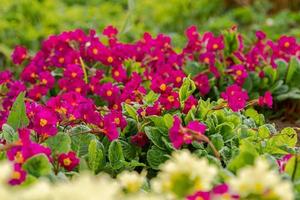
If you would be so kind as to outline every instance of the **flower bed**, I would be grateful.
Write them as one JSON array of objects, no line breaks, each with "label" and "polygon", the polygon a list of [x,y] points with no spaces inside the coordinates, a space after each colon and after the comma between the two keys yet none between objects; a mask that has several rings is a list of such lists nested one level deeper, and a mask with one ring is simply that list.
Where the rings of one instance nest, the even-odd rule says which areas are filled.
[{"label": "flower bed", "polygon": [[[0,122],[2,126],[1,141],[1,158],[9,161],[13,166],[2,176],[2,183],[8,182],[16,187],[6,188],[0,192],[6,199],[31,198],[36,195],[36,199],[64,199],[66,196],[81,199],[83,194],[79,187],[85,187],[89,191],[87,199],[92,199],[96,196],[107,195],[106,199],[128,198],[179,199],[216,199],[220,198],[237,199],[293,199],[298,193],[297,181],[300,179],[297,150],[297,127],[288,127],[278,132],[273,124],[267,123],[264,116],[254,109],[268,109],[286,99],[293,100],[300,99],[300,82],[299,46],[294,37],[283,36],[277,41],[268,40],[263,32],[256,32],[257,40],[250,44],[244,44],[244,40],[234,27],[218,37],[209,32],[200,35],[194,25],[186,30],[187,44],[182,50],[172,46],[170,37],[162,34],[154,37],[147,33],[136,43],[123,43],[117,39],[118,30],[109,25],[99,37],[92,29],[88,35],[79,29],[51,36],[43,42],[40,50],[34,55],[30,55],[25,47],[17,46],[12,55],[12,59],[15,64],[24,66],[22,73],[15,79],[10,71],[0,72],[0,88],[1,102]],[[109,173],[113,179],[103,175],[95,179],[89,175],[83,175],[87,169],[90,174]],[[93,184],[106,185],[101,191]],[[36,194],[41,188],[45,188],[44,192]],[[72,187],[79,188],[75,193]],[[52,186],[49,181],[57,183]],[[12,194],[14,190],[21,191]]]}]

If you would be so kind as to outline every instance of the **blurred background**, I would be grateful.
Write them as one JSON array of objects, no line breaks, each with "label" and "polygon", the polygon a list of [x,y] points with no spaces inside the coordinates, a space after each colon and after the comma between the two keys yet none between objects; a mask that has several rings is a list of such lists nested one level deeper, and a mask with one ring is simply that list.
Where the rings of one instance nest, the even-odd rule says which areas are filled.
[{"label": "blurred background", "polygon": [[180,47],[185,43],[184,34],[184,30],[190,25],[195,25],[199,28],[200,32],[211,31],[218,33],[234,25],[238,26],[240,32],[247,33],[247,36],[250,40],[254,35],[256,30],[264,30],[270,38],[274,39],[278,38],[280,34],[284,34],[298,36],[300,35],[300,0],[184,0],[76,0],[1,0],[0,13],[0,68],[10,65],[9,57],[14,46],[18,44],[24,45],[32,51],[36,51],[39,48],[40,42],[51,34],[55,34],[65,31],[80,28],[86,30],[91,29],[95,29],[100,32],[107,25],[114,25],[119,29],[120,33],[119,37],[124,41],[133,41],[139,38],[145,31],[155,34],[161,32],[170,35],[173,39],[173,44]]}]

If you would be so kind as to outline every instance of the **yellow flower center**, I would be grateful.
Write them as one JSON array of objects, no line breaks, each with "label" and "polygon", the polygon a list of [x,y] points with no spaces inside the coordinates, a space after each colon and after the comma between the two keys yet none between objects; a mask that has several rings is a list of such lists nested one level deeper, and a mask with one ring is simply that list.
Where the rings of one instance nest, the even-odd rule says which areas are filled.
[{"label": "yellow flower center", "polygon": [[72,72],[71,74],[72,78],[74,78],[78,75],[77,74],[76,72]]},{"label": "yellow flower center", "polygon": [[176,77],[176,82],[179,83],[181,82],[182,78],[180,77]]},{"label": "yellow flower center", "polygon": [[41,83],[45,85],[49,82],[45,79],[42,79]]},{"label": "yellow flower center", "polygon": [[94,55],[97,55],[98,53],[98,49],[97,48],[93,48],[92,52],[93,52]]},{"label": "yellow flower center", "polygon": [[115,71],[114,74],[114,76],[118,77],[120,75],[119,71]]},{"label": "yellow flower center", "polygon": [[207,57],[205,57],[204,60],[205,63],[209,64],[210,59]]},{"label": "yellow flower center", "polygon": [[290,44],[289,42],[285,42],[284,45],[285,48],[287,48],[291,45]]},{"label": "yellow flower center", "polygon": [[24,161],[24,160],[23,156],[21,152],[17,152],[14,158],[15,162],[18,163],[23,163]]},{"label": "yellow flower center", "polygon": [[40,118],[40,125],[43,127],[47,125],[48,121],[47,120],[42,118],[41,120]]},{"label": "yellow flower center", "polygon": [[160,85],[160,89],[163,91],[165,91],[167,87],[166,84],[165,85],[164,83]]},{"label": "yellow flower center", "polygon": [[113,59],[110,55],[107,59],[108,64],[109,63],[112,63],[113,61]]},{"label": "yellow flower center", "polygon": [[66,158],[63,160],[63,164],[66,166],[68,166],[72,163],[70,159],[71,158]]},{"label": "yellow flower center", "polygon": [[241,70],[237,70],[236,73],[236,75],[241,76],[242,75],[242,71]]},{"label": "yellow flower center", "polygon": [[119,118],[115,118],[114,121],[118,126],[120,123],[120,119]]},{"label": "yellow flower center", "polygon": [[168,96],[168,101],[170,102],[174,102],[175,100],[174,96],[170,95],[172,96]]},{"label": "yellow flower center", "polygon": [[76,87],[78,88],[75,88],[75,91],[78,93],[80,93],[82,89],[80,87]]},{"label": "yellow flower center", "polygon": [[63,58],[65,57],[60,57],[58,60],[59,63],[62,64],[63,64],[65,59]]},{"label": "yellow flower center", "polygon": [[12,175],[12,179],[20,180],[19,179],[21,178],[21,173],[17,171],[14,171]]},{"label": "yellow flower center", "polygon": [[110,90],[109,89],[106,93],[107,96],[112,96],[112,91]]},{"label": "yellow flower center", "polygon": [[219,45],[218,47],[218,44],[213,44],[213,49],[218,49]]}]

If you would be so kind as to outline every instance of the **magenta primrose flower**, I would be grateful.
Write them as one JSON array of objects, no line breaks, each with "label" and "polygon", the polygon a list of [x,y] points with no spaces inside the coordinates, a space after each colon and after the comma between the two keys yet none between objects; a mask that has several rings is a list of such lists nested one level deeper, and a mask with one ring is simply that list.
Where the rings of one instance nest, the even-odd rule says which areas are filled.
[{"label": "magenta primrose flower", "polygon": [[197,132],[197,134],[204,134],[206,130],[206,125],[197,121],[193,121],[189,122],[185,129],[183,126],[182,128],[181,121],[178,116],[174,116],[176,117],[173,117],[173,126],[170,128],[169,133],[169,137],[173,145],[176,149],[178,149],[184,144],[189,144],[191,143],[193,139],[192,134],[187,130],[191,130]]},{"label": "magenta primrose flower", "polygon": [[9,184],[14,185],[18,185],[25,181],[27,174],[22,168],[20,164],[14,164],[14,169],[12,173],[11,178],[9,181]]},{"label": "magenta primrose flower", "polygon": [[16,46],[11,56],[12,60],[14,64],[18,64],[18,65],[22,64],[22,63],[27,57],[28,52],[26,48],[22,46]]},{"label": "magenta primrose flower", "polygon": [[259,97],[258,101],[258,105],[261,106],[265,106],[265,105],[269,107],[270,108],[272,108],[273,103],[273,99],[272,95],[270,91],[266,91],[268,92],[265,92],[264,96]]},{"label": "magenta primrose flower", "polygon": [[225,100],[227,101],[229,108],[230,108],[235,112],[236,112],[244,108],[246,105],[248,98],[249,98],[247,92],[245,91],[239,86],[235,84],[232,85],[226,88],[226,91],[221,93],[221,97]]},{"label": "magenta primrose flower", "polygon": [[58,161],[60,165],[61,166],[66,169],[66,170],[71,171],[79,164],[80,160],[76,155],[75,152],[71,151],[67,153],[63,153],[59,155],[58,160]]}]

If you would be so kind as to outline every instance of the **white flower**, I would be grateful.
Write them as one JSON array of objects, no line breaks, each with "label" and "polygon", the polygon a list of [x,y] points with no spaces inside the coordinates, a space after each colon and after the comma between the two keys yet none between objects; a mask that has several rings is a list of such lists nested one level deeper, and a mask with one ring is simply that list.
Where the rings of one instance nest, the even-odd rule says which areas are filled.
[{"label": "white flower", "polygon": [[123,188],[128,192],[134,193],[135,192],[139,191],[142,186],[146,180],[145,177],[146,174],[145,173],[139,174],[135,171],[131,172],[127,171],[125,171],[120,174],[119,174],[117,178],[122,188]]},{"label": "white flower", "polygon": [[213,179],[214,179],[217,173],[217,168],[214,166],[209,164],[205,158],[200,159],[193,155],[187,150],[183,150],[174,153],[171,159],[165,162],[161,167],[161,171],[158,175],[152,182],[152,186],[155,191],[159,193],[164,193],[169,194],[170,197],[184,197],[195,192],[199,190],[207,190],[211,189]]},{"label": "white flower", "polygon": [[[288,200],[293,199],[293,195],[292,188],[290,182],[282,181],[280,175],[275,171],[270,169],[270,167],[267,161],[259,157],[256,161],[254,166],[248,166],[243,168],[238,171],[237,176],[230,179],[229,183],[233,190],[238,193],[242,197],[246,197],[250,195],[256,195],[262,197],[275,197],[281,199]],[[281,186],[285,188],[284,192],[280,191]]]}]

